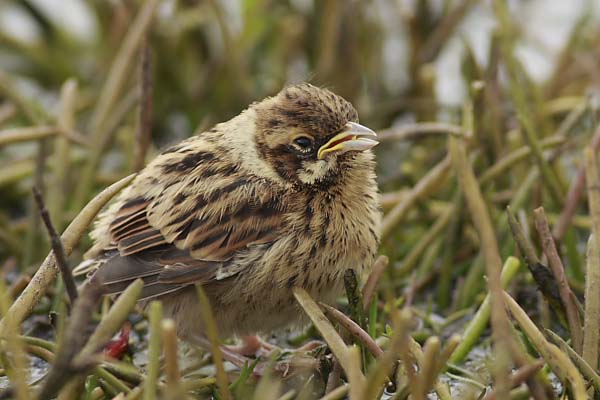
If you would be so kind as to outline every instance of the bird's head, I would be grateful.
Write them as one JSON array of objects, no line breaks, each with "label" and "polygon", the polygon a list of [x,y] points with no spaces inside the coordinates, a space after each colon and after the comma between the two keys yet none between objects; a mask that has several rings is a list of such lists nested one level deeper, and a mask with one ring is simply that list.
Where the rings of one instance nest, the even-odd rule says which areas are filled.
[{"label": "bird's head", "polygon": [[360,153],[370,149],[378,143],[375,132],[359,124],[357,112],[349,102],[328,90],[316,87],[308,83],[284,88],[280,93],[252,106],[256,112],[256,121],[255,140],[259,156],[264,158],[280,177],[288,181],[303,184],[318,184],[332,179],[343,170],[351,167]]}]

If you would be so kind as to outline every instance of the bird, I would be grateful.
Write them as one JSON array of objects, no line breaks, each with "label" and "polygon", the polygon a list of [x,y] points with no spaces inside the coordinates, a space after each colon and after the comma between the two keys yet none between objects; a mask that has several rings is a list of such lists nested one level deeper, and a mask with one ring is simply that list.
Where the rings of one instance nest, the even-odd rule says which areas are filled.
[{"label": "bird", "polygon": [[352,268],[359,277],[367,271],[375,259],[380,239],[381,213],[372,148],[378,144],[376,132],[358,123],[358,115],[351,103],[327,89],[304,83],[285,87],[277,94],[255,103],[230,120],[169,147],[148,163],[98,218],[90,234],[94,243],[75,272],[96,280],[107,294],[118,294],[139,277],[144,283],[140,301],[159,300],[163,303],[163,313],[174,320],[179,338],[191,341],[205,333],[195,285],[200,284],[209,299],[220,335],[226,337],[273,333],[288,327],[305,325],[308,321],[293,296],[293,287],[302,287],[317,301],[332,305],[343,292],[345,271]]}]

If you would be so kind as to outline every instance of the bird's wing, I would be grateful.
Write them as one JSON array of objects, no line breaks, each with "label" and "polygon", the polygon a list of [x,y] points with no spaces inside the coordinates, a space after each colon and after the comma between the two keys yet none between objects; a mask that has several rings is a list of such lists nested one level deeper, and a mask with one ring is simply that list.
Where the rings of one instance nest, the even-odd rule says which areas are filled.
[{"label": "bird's wing", "polygon": [[206,151],[193,153],[188,152],[172,152],[168,157],[160,157],[147,167],[136,180],[134,187],[113,217],[108,227],[111,243],[119,253],[101,266],[96,273],[112,292],[122,291],[132,279],[141,278],[146,281],[145,297],[164,294],[195,282],[205,282],[230,276],[238,272],[240,267],[229,262],[235,255],[253,245],[270,243],[276,238],[283,223],[285,215],[283,194],[262,178],[241,173],[239,167]]}]

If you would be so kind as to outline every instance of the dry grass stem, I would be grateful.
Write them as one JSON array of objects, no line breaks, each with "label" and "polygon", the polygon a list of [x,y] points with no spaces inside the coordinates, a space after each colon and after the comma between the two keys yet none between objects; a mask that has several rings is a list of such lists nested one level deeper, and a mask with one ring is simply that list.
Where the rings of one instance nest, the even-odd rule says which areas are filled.
[{"label": "dry grass stem", "polygon": [[376,357],[379,357],[384,353],[373,339],[355,322],[347,316],[338,310],[321,302],[321,305],[326,311],[332,317],[350,333],[361,342],[372,355]]},{"label": "dry grass stem", "polygon": [[437,358],[441,349],[441,343],[438,337],[434,336],[430,336],[426,341],[423,347],[423,351],[420,363],[420,372],[417,377],[418,377],[416,384],[416,391],[411,395],[416,399],[420,399],[425,400],[428,392],[430,391],[437,377]]},{"label": "dry grass stem", "polygon": [[151,48],[146,37],[141,48],[140,55],[139,81],[140,99],[136,136],[134,144],[133,167],[134,172],[142,169],[145,163],[145,157],[150,143],[151,135],[153,83],[152,76],[152,59]]},{"label": "dry grass stem", "polygon": [[500,47],[504,65],[507,71],[509,85],[509,91],[516,110],[517,117],[521,126],[520,131],[524,139],[532,151],[532,155],[540,170],[543,181],[556,204],[561,205],[564,203],[564,195],[562,186],[554,168],[547,161],[544,157],[538,136],[539,127],[535,123],[526,94],[523,79],[524,69],[514,54],[514,48],[513,36],[509,33],[512,32],[511,19],[506,4],[499,0],[493,1],[495,14],[504,34],[501,36]]},{"label": "dry grass stem", "polygon": [[[528,146],[524,146],[513,151],[502,158],[489,168],[483,172],[479,178],[480,185],[484,185],[487,183],[492,181],[500,176],[517,163],[526,159],[531,153],[531,148]],[[540,142],[540,145],[543,149],[558,146],[565,142],[565,137],[561,136],[555,136],[546,138]]]},{"label": "dry grass stem", "polygon": [[[66,193],[69,187],[69,170],[71,162],[71,149],[70,142],[66,136],[62,135],[54,142],[53,167],[53,172],[48,191],[48,207],[50,213],[55,219],[58,229],[64,228],[64,211],[66,203]],[[73,79],[69,79],[61,86],[60,105],[60,111],[57,121],[59,128],[64,132],[74,131],[76,125],[75,116],[75,105],[78,93],[78,87],[77,82]]]},{"label": "dry grass stem", "polygon": [[[369,372],[364,394],[362,398],[367,399],[373,399],[378,397],[382,391],[384,386],[395,369],[399,358],[398,355],[401,353],[407,354],[408,350],[409,332],[408,330],[412,316],[411,311],[406,308],[392,314],[392,335],[388,347],[378,361],[378,362]],[[397,382],[391,382],[395,385]]]},{"label": "dry grass stem", "polygon": [[180,379],[180,375],[178,363],[177,339],[175,322],[171,319],[166,319],[161,322],[163,346],[163,351],[165,359],[165,372],[167,385],[166,394],[167,392],[166,398],[174,400],[180,398],[181,394],[179,385]]},{"label": "dry grass stem", "polygon": [[382,275],[389,264],[389,258],[381,254],[376,260],[372,268],[368,278],[362,290],[363,305],[364,311],[367,311],[370,305],[378,284]]},{"label": "dry grass stem", "polygon": [[[577,208],[583,195],[586,184],[587,163],[579,168],[575,177],[571,182],[566,198],[565,205],[561,211],[560,216],[553,230],[553,235],[557,241],[562,239],[566,233]],[[592,138],[590,146],[593,152],[596,153],[600,148],[600,126],[598,126]]]},{"label": "dry grass stem", "polygon": [[[40,1],[10,1],[0,8],[0,21],[14,22],[0,29],[0,382],[0,398],[78,400],[137,399],[301,400],[556,399],[600,398],[600,206],[598,61],[600,30],[591,1],[569,6],[578,16],[563,14],[538,32],[522,15],[551,13],[541,2],[415,1],[244,1],[232,8],[229,1],[86,1],[69,11],[92,23],[79,30]],[[379,145],[373,148],[377,188],[360,184],[369,154],[353,152],[372,145],[358,136],[330,144],[334,152],[319,162],[295,152],[297,134],[313,136],[313,151],[355,112],[361,124],[377,132]],[[207,253],[236,239],[234,234],[216,237],[204,222],[212,215],[219,222],[266,238],[230,249],[232,257],[202,256],[208,279],[184,270],[173,281],[160,268],[171,258],[188,265],[190,239],[202,240]],[[352,104],[338,103],[344,114],[294,95],[271,97],[283,88],[303,81],[333,91]],[[547,56],[545,36],[553,31],[569,32],[548,62],[549,75],[527,64],[533,54]],[[168,285],[176,291],[166,294],[176,307],[165,307],[160,297],[140,302],[137,295]],[[126,189],[139,171],[160,153],[164,160],[148,168],[147,187]],[[173,299],[191,289],[198,321],[181,320],[190,304]],[[230,335],[258,334],[268,340],[233,347]],[[165,181],[164,171],[189,177],[192,183],[181,190]],[[140,279],[119,296],[104,293],[119,288],[123,273]],[[287,270],[303,248],[309,253],[301,272]],[[312,260],[339,264],[340,273],[310,268]],[[255,223],[274,221],[279,213],[286,223],[252,233]],[[491,15],[496,25],[484,33],[472,28]],[[174,208],[163,207],[170,198],[192,222],[181,223]],[[225,287],[257,273],[239,293]],[[361,250],[380,242],[372,264],[360,269],[373,250]],[[257,259],[279,259],[276,272]],[[96,268],[105,268],[107,283],[93,277]],[[216,214],[199,212],[201,202],[214,206]],[[284,129],[292,142],[267,134]],[[273,193],[254,192],[255,185],[267,185]],[[260,197],[243,205],[244,195]],[[270,96],[264,107],[250,106]],[[128,207],[117,203],[132,194]],[[299,189],[307,204],[295,201]],[[171,188],[157,193],[152,184]],[[251,262],[253,271],[237,266]],[[196,335],[187,329],[199,323]],[[310,324],[301,328],[286,321]],[[448,60],[454,68],[439,68]],[[284,254],[286,244],[297,249]]]},{"label": "dry grass stem", "polygon": [[144,400],[156,400],[156,391],[160,369],[159,362],[160,364],[161,347],[162,338],[160,333],[162,316],[162,303],[158,301],[151,301],[149,309],[149,332],[148,355],[148,361],[146,378],[144,381],[144,385],[143,396]]},{"label": "dry grass stem", "polygon": [[[534,376],[543,367],[544,363],[543,361],[537,361],[532,364],[528,364],[520,368],[513,373],[510,377],[510,383],[512,388],[515,388],[526,382],[526,381]],[[497,398],[496,393],[493,391],[486,396],[483,400],[496,400]]]},{"label": "dry grass stem", "polygon": [[141,279],[137,279],[127,287],[127,289],[121,293],[106,315],[102,319],[94,331],[85,345],[73,360],[73,364],[83,363],[101,349],[122,326],[131,311],[135,305],[142,291],[144,284]]},{"label": "dry grass stem", "polygon": [[348,392],[349,390],[349,385],[347,384],[343,384],[345,385],[340,386],[323,396],[320,400],[340,400],[344,398]]},{"label": "dry grass stem", "polygon": [[0,336],[0,362],[6,375],[9,379],[11,386],[5,389],[7,395],[13,395],[16,400],[27,400],[31,398],[28,382],[30,373],[27,368],[27,362],[24,343],[20,336],[19,321],[10,314],[10,298],[4,282],[0,281],[0,311],[3,317],[5,327]]},{"label": "dry grass stem", "polygon": [[510,295],[504,293],[505,302],[513,317],[536,349],[552,369],[563,382],[567,382],[571,387],[574,396],[574,400],[582,400],[587,398],[585,382],[567,355],[554,345],[548,342],[543,335],[523,310]]},{"label": "dry grass stem", "polygon": [[598,365],[600,333],[600,296],[598,296],[597,289],[600,285],[600,177],[598,173],[598,164],[594,148],[587,148],[585,152],[587,189],[588,201],[592,222],[592,233],[588,241],[587,258],[587,265],[585,279],[585,310],[584,319],[583,342],[582,356],[593,369],[597,369]]},{"label": "dry grass stem", "polygon": [[[104,85],[90,123],[90,131],[94,134],[98,132],[100,127],[105,121],[123,88],[134,60],[135,54],[141,45],[148,29],[150,28],[158,3],[156,0],[151,0],[146,2],[132,23],[128,33],[123,42],[107,76],[107,80]],[[98,140],[94,137],[94,141]]]},{"label": "dry grass stem", "polygon": [[66,258],[64,249],[60,238],[53,225],[40,192],[37,188],[34,187],[33,192],[39,211],[50,238],[50,242],[57,266],[61,274],[63,280],[70,300],[73,305],[78,295],[77,288]]},{"label": "dry grass stem", "polygon": [[[97,282],[92,280],[86,283],[81,290],[81,294],[77,299],[73,305],[73,311],[68,325],[57,346],[55,361],[38,393],[38,398],[43,400],[51,398],[66,384],[73,373],[82,371],[73,367],[72,361],[75,356],[84,346],[90,336],[88,328],[94,311],[100,300],[102,292]],[[67,389],[70,391],[76,391],[81,383],[81,378],[69,384]]]},{"label": "dry grass stem", "polygon": [[553,343],[561,348],[566,353],[581,372],[592,384],[595,387],[596,391],[600,392],[600,377],[594,368],[591,367],[582,356],[575,352],[571,346],[559,336],[555,333],[547,329],[546,328],[545,332],[548,337]]},{"label": "dry grass stem", "polygon": [[223,363],[223,356],[219,344],[219,339],[216,321],[209,301],[201,285],[196,285],[196,289],[200,305],[200,309],[204,320],[206,336],[210,342],[211,352],[216,369],[216,376],[219,395],[222,400],[228,400],[232,398],[229,388],[228,380]]},{"label": "dry grass stem", "polygon": [[402,261],[402,263],[399,268],[394,271],[397,277],[401,277],[409,275],[411,273],[426,250],[431,247],[433,242],[438,239],[440,235],[450,222],[453,216],[456,214],[457,210],[454,205],[450,205],[437,219],[427,232],[421,236],[418,243],[414,246]]},{"label": "dry grass stem", "polygon": [[362,372],[361,352],[358,347],[353,346],[347,349],[347,358],[349,370],[346,373],[349,383],[349,400],[360,400],[364,399],[363,394],[365,389],[366,381]]},{"label": "dry grass stem", "polygon": [[[474,346],[480,338],[488,324],[491,312],[490,297],[489,292],[473,317],[466,326],[463,334],[461,343],[457,347],[449,358],[449,362],[455,364],[463,360]],[[503,288],[507,287],[510,281],[514,278],[518,271],[521,263],[515,257],[509,257],[504,264],[502,269],[501,278]]]},{"label": "dry grass stem", "polygon": [[[348,355],[348,348],[344,342],[316,303],[304,289],[295,286],[292,290],[296,299],[306,313],[329,346],[332,352],[338,360],[346,374],[349,375],[353,367],[350,365],[351,361]],[[360,381],[356,385],[364,387],[364,376],[360,373],[353,376]]]},{"label": "dry grass stem", "polygon": [[578,308],[574,300],[575,298],[569,285],[562,262],[555,245],[543,208],[541,207],[534,210],[534,215],[535,225],[541,240],[545,255],[547,256],[550,267],[557,282],[561,299],[564,305],[574,350],[581,354],[583,335],[581,328],[581,322]]},{"label": "dry grass stem", "polygon": [[86,141],[81,135],[71,130],[66,130],[63,128],[55,126],[35,126],[31,127],[24,127],[2,130],[0,130],[0,147],[22,142],[33,141],[59,136],[62,139],[85,145]]},{"label": "dry grass stem", "polygon": [[121,102],[127,106],[121,108],[125,110],[130,109],[124,100],[128,98],[137,99],[138,92],[133,96],[122,96],[123,91],[136,54],[151,26],[158,4],[158,0],[150,0],[145,2],[132,24],[113,62],[95,108],[89,125],[90,135],[90,146],[91,152],[81,174],[81,183],[76,194],[76,205],[83,204],[87,198],[94,179],[94,174],[102,153],[108,141],[113,130],[110,125],[119,120],[113,117],[122,113],[115,111],[115,104],[119,104],[118,99],[122,97]]},{"label": "dry grass stem", "polygon": [[[60,237],[67,257],[70,254],[89,225],[103,206],[122,189],[130,183],[133,178],[133,174],[116,182],[104,190],[88,203],[72,221]],[[36,304],[46,291],[58,272],[53,254],[49,254],[39,268],[30,282],[17,299],[12,303],[8,312],[15,321],[22,321],[26,316],[30,314]],[[5,333],[6,326],[5,317],[0,322],[0,335]]]},{"label": "dry grass stem", "polygon": [[383,130],[379,131],[378,135],[382,142],[389,141],[398,141],[413,140],[427,137],[431,135],[449,135],[466,136],[461,126],[446,123],[434,122],[421,122],[414,124],[404,125],[400,127]]},{"label": "dry grass stem", "polygon": [[441,184],[446,178],[450,169],[450,158],[446,157],[441,161],[424,176],[413,188],[406,197],[402,198],[400,202],[391,209],[384,217],[382,223],[382,236],[384,239],[391,234],[393,229],[399,224],[406,214],[415,203],[433,191],[441,186]]},{"label": "dry grass stem", "polygon": [[477,181],[469,163],[464,142],[452,136],[449,139],[449,151],[455,169],[475,226],[479,235],[487,273],[487,281],[490,294],[491,316],[492,336],[494,341],[496,362],[494,369],[495,386],[499,396],[506,396],[508,392],[508,372],[511,365],[511,352],[514,348],[508,320],[504,306],[502,296],[501,274],[502,264],[498,247],[491,221]]}]

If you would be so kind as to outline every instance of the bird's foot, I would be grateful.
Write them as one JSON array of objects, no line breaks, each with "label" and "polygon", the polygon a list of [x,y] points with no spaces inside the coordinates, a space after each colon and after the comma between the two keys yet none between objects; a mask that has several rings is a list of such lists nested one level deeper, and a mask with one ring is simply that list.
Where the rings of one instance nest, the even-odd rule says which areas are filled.
[{"label": "bird's foot", "polygon": [[231,351],[237,353],[244,356],[257,356],[257,357],[270,355],[273,351],[277,349],[277,346],[273,345],[256,335],[246,335],[241,337],[242,342],[240,345],[232,346],[225,346]]},{"label": "bird's foot", "polygon": [[[303,371],[310,371],[318,369],[319,364],[317,359],[310,356],[294,354],[278,361],[264,360],[262,358],[254,359],[242,355],[238,352],[231,350],[230,346],[221,346],[221,350],[223,359],[231,363],[240,369],[242,369],[254,364],[252,371],[253,375],[259,377],[270,371],[278,373],[283,377],[289,377],[297,374]],[[271,355],[272,356],[278,351],[275,348]]]},{"label": "bird's foot", "polygon": [[[307,356],[305,353],[312,351],[325,344],[320,341],[311,341],[296,349],[285,348],[281,348],[268,342],[256,335],[241,337],[242,343],[235,346],[221,346],[224,358],[241,369],[246,365],[250,365],[257,360],[247,357],[254,356],[261,360],[255,366],[253,370],[253,375],[262,376],[269,369],[278,372],[284,377],[290,376],[303,370],[313,370],[318,368],[318,361],[313,357]],[[273,363],[272,361],[263,361],[263,359],[278,360]]]},{"label": "bird's foot", "polygon": [[[305,353],[312,351],[325,344],[318,340],[311,341],[296,349],[282,348],[269,343],[257,336],[242,336],[242,344],[234,346],[220,346],[223,359],[242,369],[253,364],[256,364],[253,370],[254,376],[262,376],[269,370],[280,373],[283,377],[287,377],[303,371],[312,370],[316,370],[320,364],[315,357],[307,356]],[[203,338],[196,338],[198,343],[210,351],[210,345],[207,339]],[[254,358],[248,356],[254,356],[260,360],[258,361]]]},{"label": "bird's foot", "polygon": [[269,357],[275,353],[282,354],[288,354],[297,355],[309,352],[325,345],[324,342],[316,340],[310,341],[300,347],[294,349],[288,348],[281,348],[264,340],[260,336],[254,335],[246,335],[241,337],[242,342],[240,345],[232,346],[227,346],[229,350],[230,350],[244,356]]}]

